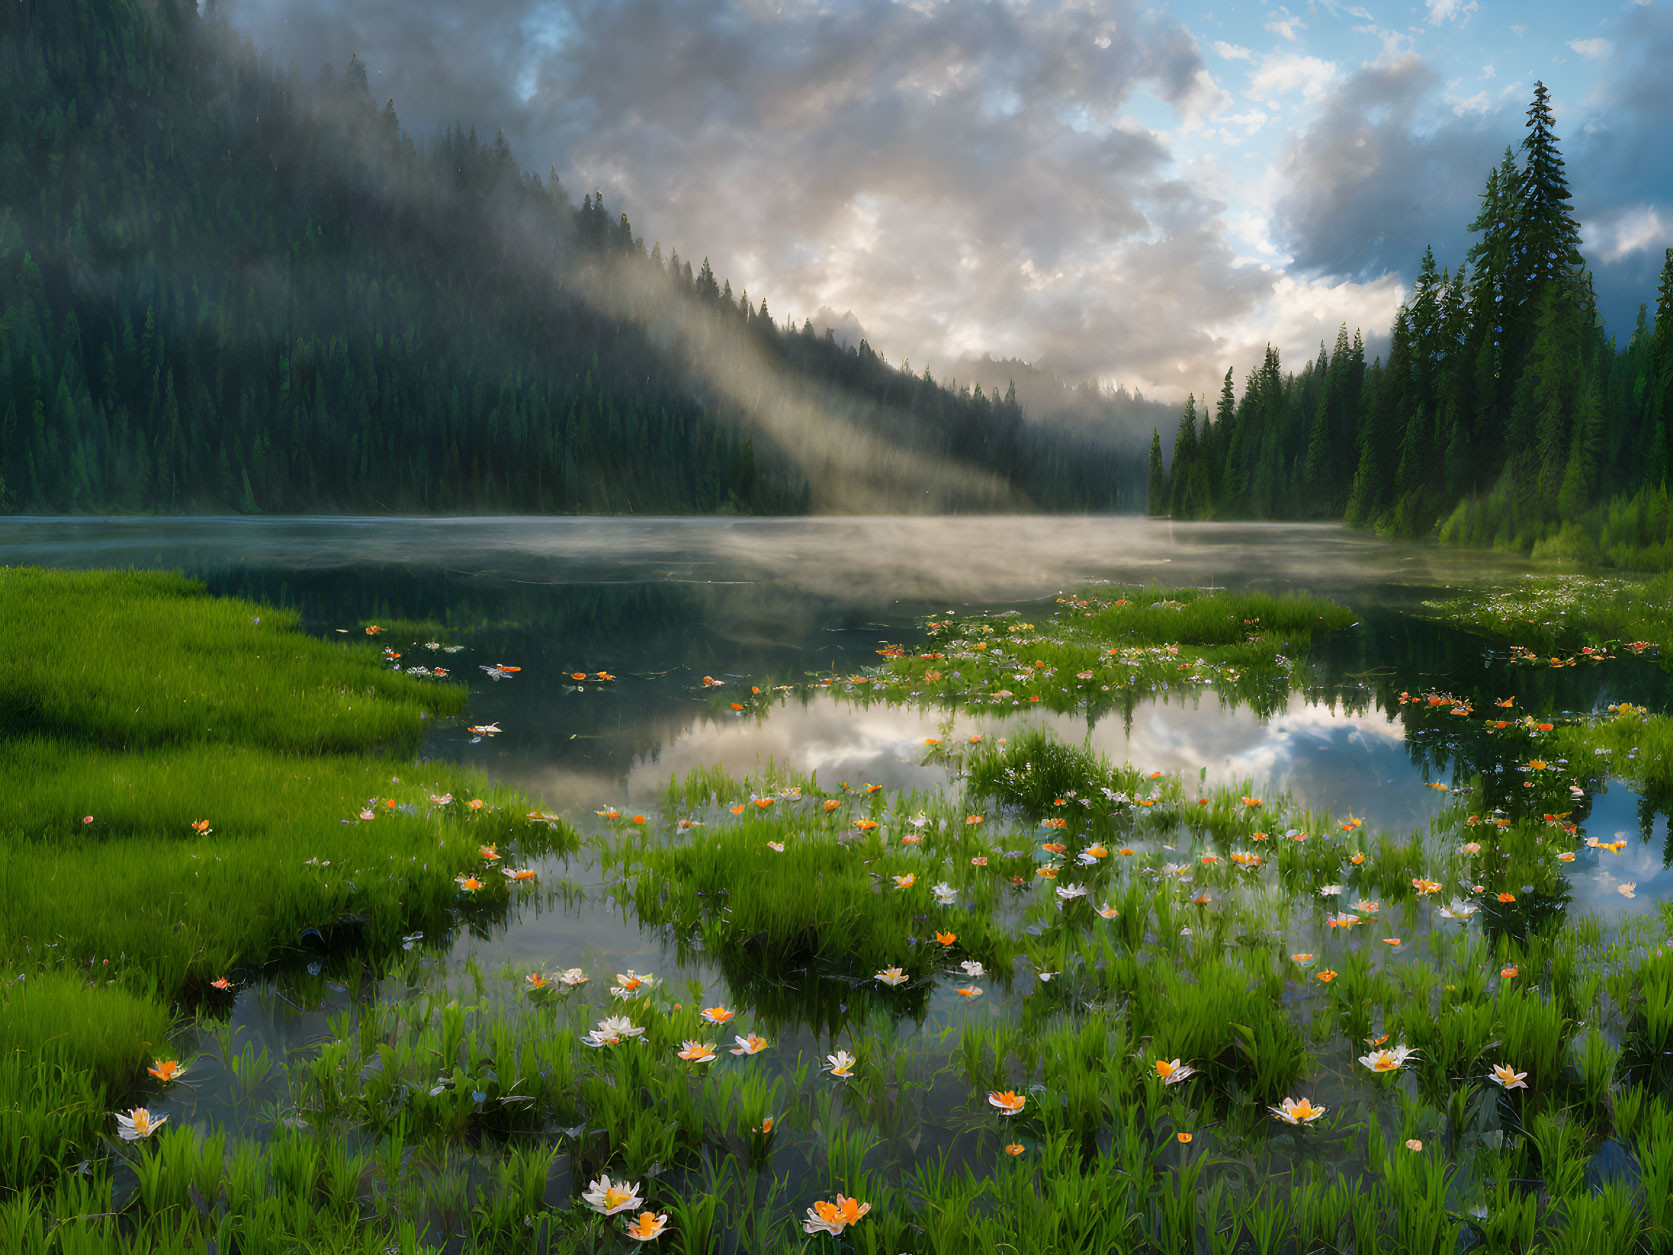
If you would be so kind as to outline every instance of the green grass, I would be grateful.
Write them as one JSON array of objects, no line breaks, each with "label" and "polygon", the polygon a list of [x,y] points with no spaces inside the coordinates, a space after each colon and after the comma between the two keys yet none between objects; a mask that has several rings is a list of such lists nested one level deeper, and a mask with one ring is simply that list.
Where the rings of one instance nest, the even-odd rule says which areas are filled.
[{"label": "green grass", "polygon": [[1571,652],[1586,647],[1625,655],[1639,651],[1623,647],[1629,644],[1653,646],[1655,654],[1673,657],[1665,648],[1673,641],[1673,572],[1642,579],[1577,575],[1527,577],[1509,588],[1484,593],[1474,592],[1425,604],[1437,619],[1490,633],[1534,648],[1541,656],[1555,649]]},{"label": "green grass", "polygon": [[0,671],[0,737],[63,736],[78,744],[130,750],[175,744],[247,744],[284,752],[363,752],[382,746],[399,753],[417,746],[425,716],[455,714],[464,705],[465,687],[445,679],[411,677],[379,662],[382,649],[365,636],[346,642],[317,640],[299,632],[296,614],[234,598],[214,598],[194,582],[166,572],[70,572],[0,567],[0,639],[6,642],[8,665]]}]

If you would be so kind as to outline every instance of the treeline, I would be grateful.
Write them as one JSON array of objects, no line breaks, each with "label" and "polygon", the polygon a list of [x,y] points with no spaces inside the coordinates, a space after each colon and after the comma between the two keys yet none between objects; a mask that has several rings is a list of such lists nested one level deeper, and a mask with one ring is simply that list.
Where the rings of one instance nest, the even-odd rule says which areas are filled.
[{"label": "treeline", "polygon": [[936,506],[1136,507],[1144,488],[1137,461],[1030,438],[1013,398],[945,388],[802,328],[782,326],[711,272],[646,244],[591,194],[575,207],[556,179],[523,172],[502,136],[489,143],[457,128],[421,144],[401,129],[393,102],[375,102],[361,61],[307,84],[240,43],[211,4],[201,18],[191,0],[24,0],[0,7],[0,511],[798,512],[828,504],[795,443],[750,421],[745,387],[722,387],[651,329],[597,299],[601,286],[653,276],[670,302],[772,365],[781,386],[804,382],[858,431],[967,469],[986,486],[974,501],[942,496]]},{"label": "treeline", "polygon": [[1367,362],[1361,336],[1340,329],[1334,346],[1296,372],[1284,372],[1273,348],[1237,394],[1229,369],[1212,412],[1189,399],[1166,467],[1159,434],[1153,437],[1148,484],[1151,513],[1183,518],[1338,519],[1403,535],[1440,535],[1444,539],[1659,566],[1673,562],[1667,495],[1673,398],[1673,249],[1662,266],[1653,327],[1644,306],[1624,347],[1600,323],[1545,86],[1536,84],[1524,142],[1490,171],[1471,230],[1477,239],[1455,269],[1438,268],[1432,250],[1425,252],[1412,296],[1395,318],[1387,359]]}]

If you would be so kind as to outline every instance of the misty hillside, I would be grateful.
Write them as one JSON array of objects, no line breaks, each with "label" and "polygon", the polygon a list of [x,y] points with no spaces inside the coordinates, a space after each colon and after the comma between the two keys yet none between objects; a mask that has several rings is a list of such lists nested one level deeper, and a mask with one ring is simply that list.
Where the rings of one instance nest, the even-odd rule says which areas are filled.
[{"label": "misty hillside", "polygon": [[706,265],[637,238],[626,215],[585,194],[577,206],[556,178],[523,172],[506,144],[455,129],[421,144],[401,129],[396,102],[373,100],[362,62],[310,79],[275,67],[187,0],[24,0],[0,6],[0,511],[255,511],[662,512],[949,509],[1139,509],[1144,495],[1144,463],[1106,431],[1027,422],[1015,393],[989,386],[954,391],[826,335],[775,323],[765,299],[736,292]]}]

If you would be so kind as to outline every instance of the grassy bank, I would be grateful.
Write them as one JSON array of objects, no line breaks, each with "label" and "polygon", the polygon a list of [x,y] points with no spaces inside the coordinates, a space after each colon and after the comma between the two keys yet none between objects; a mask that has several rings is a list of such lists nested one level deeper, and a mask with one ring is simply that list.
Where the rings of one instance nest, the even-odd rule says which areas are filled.
[{"label": "grassy bank", "polygon": [[[144,1098],[148,1064],[168,1056],[171,1029],[195,1004],[231,1003],[215,982],[236,988],[264,966],[304,953],[378,958],[415,925],[446,919],[462,894],[453,877],[480,866],[479,847],[546,849],[555,835],[547,823],[532,824],[474,775],[411,758],[429,720],[461,711],[467,691],[446,676],[405,674],[375,632],[327,642],[301,634],[292,615],[247,601],[211,597],[192,582],[167,574],[0,569],[0,626],[9,656],[0,680],[0,1121],[0,1246],[7,1250],[57,1249],[82,1229],[66,1219],[76,1162],[107,1178],[114,1109]],[[123,1219],[91,1247],[132,1240],[138,1249],[194,1248],[198,1240],[179,1226],[132,1226]]]}]

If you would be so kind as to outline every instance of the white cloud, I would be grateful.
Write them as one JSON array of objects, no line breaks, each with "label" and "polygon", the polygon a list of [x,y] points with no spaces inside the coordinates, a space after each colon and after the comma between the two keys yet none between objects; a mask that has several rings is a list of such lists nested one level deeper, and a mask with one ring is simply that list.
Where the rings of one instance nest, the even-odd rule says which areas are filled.
[{"label": "white cloud", "polygon": [[1251,61],[1255,54],[1248,48],[1223,41],[1215,41],[1212,46],[1216,54],[1225,59]]},{"label": "white cloud", "polygon": [[1604,57],[1612,50],[1612,46],[1607,39],[1598,37],[1568,41],[1567,46],[1580,56],[1588,60],[1594,60]]},{"label": "white cloud", "polygon": [[1306,29],[1306,23],[1299,17],[1290,13],[1286,8],[1280,7],[1264,26],[1265,30],[1277,34],[1287,41],[1294,42],[1298,39],[1300,31]]},{"label": "white cloud", "polygon": [[1673,220],[1664,220],[1654,206],[1641,205],[1627,209],[1601,232],[1603,238],[1610,241],[1603,247],[1602,258],[1608,264],[1639,251],[1673,245]]},{"label": "white cloud", "polygon": [[1299,91],[1304,100],[1311,101],[1320,95],[1338,79],[1340,72],[1335,63],[1305,54],[1282,52],[1267,55],[1251,79],[1249,95],[1265,100]]},{"label": "white cloud", "polygon": [[1429,25],[1437,25],[1447,21],[1462,23],[1479,10],[1478,0],[1427,0],[1428,19]]}]

